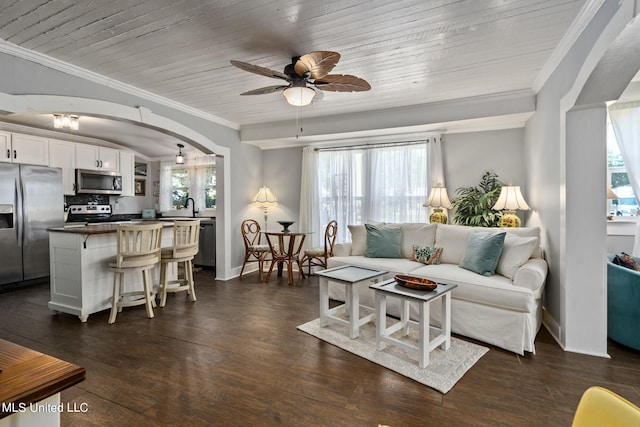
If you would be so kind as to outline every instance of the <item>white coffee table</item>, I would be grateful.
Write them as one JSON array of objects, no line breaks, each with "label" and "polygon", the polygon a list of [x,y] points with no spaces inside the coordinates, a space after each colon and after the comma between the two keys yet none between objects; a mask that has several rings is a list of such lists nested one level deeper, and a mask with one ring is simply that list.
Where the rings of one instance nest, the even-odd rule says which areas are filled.
[{"label": "white coffee table", "polygon": [[[364,282],[379,282],[387,271],[361,267],[346,265],[320,271],[315,274],[319,276],[320,306],[320,327],[326,327],[331,322],[347,325],[349,328],[349,335],[353,340],[359,336],[359,327],[372,320],[375,316],[373,308],[359,305],[359,285]],[[330,309],[329,306],[328,287],[329,281],[336,282],[345,285],[345,303]],[[335,315],[343,311],[348,315],[348,321]],[[360,313],[361,310],[369,313],[361,318]]]},{"label": "white coffee table", "polygon": [[[385,343],[391,344],[409,351],[417,351],[419,359],[419,368],[425,368],[429,363],[429,353],[439,346],[444,350],[449,350],[451,339],[451,292],[457,285],[444,284],[438,283],[436,289],[432,291],[424,291],[407,288],[396,283],[394,278],[380,283],[373,284],[369,286],[375,292],[376,334],[377,351],[383,350]],[[400,321],[386,328],[386,300],[388,296],[401,299],[401,316]],[[440,300],[441,304],[441,328],[429,326],[430,303]],[[410,326],[417,326],[419,333],[417,345],[391,337],[391,335],[401,329],[403,337],[408,335]],[[417,322],[409,319],[409,302],[417,302],[419,306],[419,318]],[[429,334],[431,328],[441,333],[431,341]]]}]

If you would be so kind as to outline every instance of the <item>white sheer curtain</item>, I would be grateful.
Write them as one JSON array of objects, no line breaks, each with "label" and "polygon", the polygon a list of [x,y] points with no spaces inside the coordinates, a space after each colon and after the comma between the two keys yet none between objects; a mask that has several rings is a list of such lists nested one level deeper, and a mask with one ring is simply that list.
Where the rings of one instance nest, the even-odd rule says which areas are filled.
[{"label": "white sheer curtain", "polygon": [[184,165],[176,165],[174,160],[166,161],[162,161],[160,165],[160,192],[159,203],[161,212],[173,210],[172,195],[173,186],[172,175],[173,170],[177,168],[187,168],[189,173],[189,196],[194,199],[196,210],[203,211],[206,207],[206,193],[205,189],[207,184],[207,168],[215,164],[215,155],[207,155],[185,159]]},{"label": "white sheer curtain", "polygon": [[159,198],[159,208],[161,212],[165,212],[172,209],[172,169],[175,165],[174,159],[169,161],[161,161],[160,166]]},{"label": "white sheer curtain", "polygon": [[[626,102],[624,103],[615,103],[609,107],[609,113],[617,141],[621,152],[632,189],[637,199],[640,194],[640,103],[636,102]],[[633,252],[633,256],[640,256],[640,220],[636,226],[636,231]]]},{"label": "white sheer curtain", "polygon": [[323,227],[327,227],[321,225],[319,215],[317,214],[320,210],[318,191],[318,154],[316,150],[311,147],[305,147],[303,150],[301,184],[299,230],[307,230],[315,232],[305,239],[305,247],[319,247],[323,245],[324,231]]},{"label": "white sheer curtain", "polygon": [[440,135],[435,137],[429,138],[427,147],[428,151],[427,158],[428,156],[428,175],[427,186],[429,190],[433,187],[439,184],[445,188],[443,158],[442,156],[441,139]]},{"label": "white sheer curtain", "polygon": [[365,150],[366,163],[370,166],[370,170],[368,182],[370,183],[363,212],[365,220],[369,219],[387,222],[426,222],[425,210],[422,205],[428,196],[427,149],[427,143],[418,144],[393,146]]},{"label": "white sheer curtain", "polygon": [[369,220],[389,222],[427,222],[428,212],[422,205],[427,198],[433,180],[444,184],[440,139],[438,135],[418,143],[385,144],[378,146],[326,149],[319,152],[309,147],[303,153],[303,169],[301,190],[300,225],[316,231],[313,240],[315,247],[322,243],[323,227],[334,218],[338,223],[338,242],[350,241],[350,236],[347,226],[351,224],[362,224]]}]

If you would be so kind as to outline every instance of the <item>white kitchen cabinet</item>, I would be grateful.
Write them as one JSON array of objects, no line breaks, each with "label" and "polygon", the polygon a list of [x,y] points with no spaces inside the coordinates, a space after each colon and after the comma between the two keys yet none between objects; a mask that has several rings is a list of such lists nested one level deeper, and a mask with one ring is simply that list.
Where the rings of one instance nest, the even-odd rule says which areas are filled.
[{"label": "white kitchen cabinet", "polygon": [[120,159],[120,173],[122,177],[122,191],[121,196],[135,196],[134,179],[134,153],[127,151],[119,151]]},{"label": "white kitchen cabinet", "polygon": [[98,170],[115,171],[119,171],[119,150],[103,147],[94,146],[85,144],[76,144],[75,152],[76,154],[76,168],[81,169]]},{"label": "white kitchen cabinet", "polygon": [[75,170],[76,166],[75,157],[75,143],[65,141],[50,139],[49,142],[49,166],[54,167],[58,167],[62,169],[63,187],[63,191],[65,195],[75,195]]},{"label": "white kitchen cabinet", "polygon": [[36,165],[48,166],[49,162],[48,139],[42,137],[12,133],[12,134],[2,132],[0,135],[0,147],[2,150],[0,161],[8,163],[18,163]]},{"label": "white kitchen cabinet", "polygon": [[11,163],[12,156],[11,133],[0,132],[0,162],[7,163]]}]

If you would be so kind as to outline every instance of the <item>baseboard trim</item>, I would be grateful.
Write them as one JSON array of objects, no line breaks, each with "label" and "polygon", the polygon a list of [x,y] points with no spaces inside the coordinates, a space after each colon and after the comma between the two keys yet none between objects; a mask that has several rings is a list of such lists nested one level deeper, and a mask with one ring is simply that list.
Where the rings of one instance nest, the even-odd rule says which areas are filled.
[{"label": "baseboard trim", "polygon": [[554,339],[563,350],[566,351],[561,339],[561,326],[549,312],[548,312],[544,306],[542,309],[542,324],[549,332]]}]

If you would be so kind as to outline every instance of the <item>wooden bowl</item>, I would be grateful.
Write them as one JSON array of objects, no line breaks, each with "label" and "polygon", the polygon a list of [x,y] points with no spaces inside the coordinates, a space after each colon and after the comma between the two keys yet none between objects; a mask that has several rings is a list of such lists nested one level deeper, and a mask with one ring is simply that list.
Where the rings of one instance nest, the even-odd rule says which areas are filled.
[{"label": "wooden bowl", "polygon": [[402,275],[396,275],[395,278],[396,283],[400,285],[408,288],[426,291],[431,291],[437,288],[437,283],[431,280],[425,278],[421,278],[412,276]]}]

